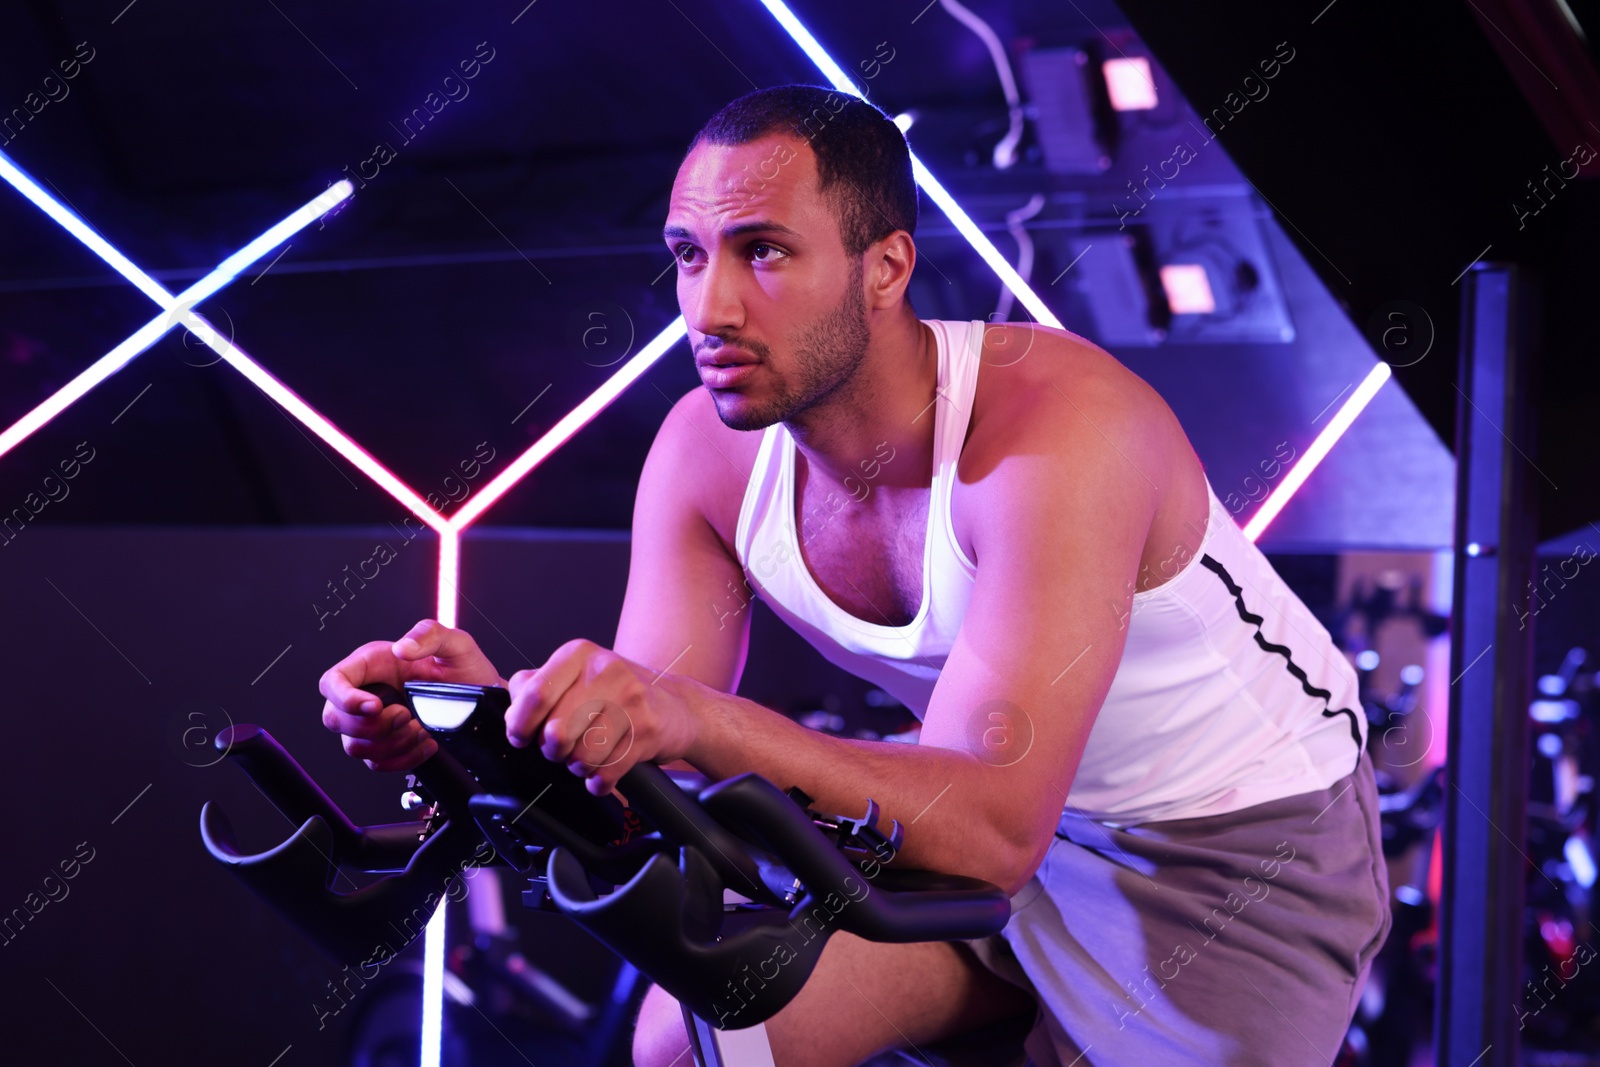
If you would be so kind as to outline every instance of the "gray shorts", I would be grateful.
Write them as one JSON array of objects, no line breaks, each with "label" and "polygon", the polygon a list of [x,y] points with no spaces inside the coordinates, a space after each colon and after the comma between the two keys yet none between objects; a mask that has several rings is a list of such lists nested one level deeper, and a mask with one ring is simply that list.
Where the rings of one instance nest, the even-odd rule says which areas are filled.
[{"label": "gray shorts", "polygon": [[1374,957],[1390,930],[1389,890],[1381,848],[1377,796],[1369,757],[1363,756],[1355,772],[1327,790],[1283,798],[1228,814],[1115,828],[1068,815],[1036,876],[1013,899],[1013,916],[1000,936],[966,942],[990,970],[1033,993],[1041,1006],[1025,1047],[1038,1067],[1159,1065],[1328,1066],[1338,1052]]}]

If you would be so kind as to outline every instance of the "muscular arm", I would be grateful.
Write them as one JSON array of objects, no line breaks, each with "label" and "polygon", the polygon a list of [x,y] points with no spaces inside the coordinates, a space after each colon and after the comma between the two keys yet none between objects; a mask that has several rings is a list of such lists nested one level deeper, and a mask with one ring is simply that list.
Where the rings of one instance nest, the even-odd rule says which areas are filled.
[{"label": "muscular arm", "polygon": [[973,543],[980,567],[968,612],[932,696],[918,746],[839,739],[819,735],[747,700],[707,691],[698,695],[699,739],[687,759],[714,779],[754,770],[781,787],[800,785],[822,810],[858,816],[869,796],[907,829],[903,865],[981,877],[1016,892],[1028,881],[1046,852],[1093,722],[1121,658],[1129,601],[1159,494],[1152,480],[1166,470],[1147,398],[1112,375],[1101,381],[1074,381],[1071,398],[1054,386],[1031,392],[1006,422],[1016,427],[975,473]]},{"label": "muscular arm", "polygon": [[[743,572],[706,517],[710,508],[708,466],[732,464],[712,441],[717,429],[704,421],[716,418],[703,389],[696,389],[676,402],[658,432],[641,474],[634,507],[629,576],[613,651],[644,666],[692,679],[716,691],[730,693],[737,688],[747,654],[750,610]],[[716,474],[738,479],[738,470],[717,469]]]}]

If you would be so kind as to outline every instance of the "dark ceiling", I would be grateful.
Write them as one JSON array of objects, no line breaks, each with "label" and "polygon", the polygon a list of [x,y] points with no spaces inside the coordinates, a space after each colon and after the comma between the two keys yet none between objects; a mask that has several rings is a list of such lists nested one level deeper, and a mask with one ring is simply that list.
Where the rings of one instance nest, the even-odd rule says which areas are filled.
[{"label": "dark ceiling", "polygon": [[[283,0],[217,5],[165,0],[71,4],[35,0],[0,7],[0,115],[45,89],[58,98],[0,137],[0,148],[171,289],[181,287],[340,176],[367,175],[348,208],[296,236],[267,271],[242,277],[202,308],[246,350],[422,493],[442,491],[460,462],[492,452],[491,475],[609,376],[621,351],[635,350],[678,314],[660,226],[681,148],[712,111],[750,88],[821,79],[756,0],[332,5]],[[1594,231],[1592,188],[1578,183],[1516,240],[1505,204],[1557,154],[1479,26],[1453,3],[1389,6],[1345,0],[1308,30],[1310,14],[1269,4],[1124,5],[1136,26],[1108,1],[972,3],[1015,58],[1033,49],[1151,47],[1163,80],[1209,107],[1280,40],[1293,40],[1300,56],[1270,102],[1225,131],[1195,182],[1259,233],[1296,331],[1292,342],[1111,348],[1166,395],[1193,437],[1220,496],[1281,439],[1309,444],[1318,412],[1374,363],[1361,334],[1378,306],[1400,298],[1426,307],[1439,331],[1434,353],[1383,393],[1263,543],[1434,547],[1448,538],[1455,275],[1485,244],[1546,264],[1580,259]],[[42,522],[367,524],[399,517],[400,508],[205,349],[175,332],[0,461],[0,509],[19,502],[84,440],[97,456]],[[1029,224],[1036,245],[1035,284],[1071,330],[1096,338],[1091,298],[1065,274],[1074,238],[1106,231],[1115,198],[1157,142],[1126,139],[1105,175],[1052,174],[1030,126],[1020,164],[1000,173],[986,161],[1006,127],[1005,99],[984,44],[935,2],[797,5],[794,9],[845,67],[893,48],[871,94],[889,112],[914,109],[913,148],[970,208],[1007,257],[1018,254],[1003,219],[1039,192],[1047,205]],[[152,304],[9,189],[0,189],[0,424],[10,424],[152,316]],[[681,344],[484,518],[494,524],[626,528],[642,458],[671,401],[698,384]],[[1569,327],[1585,304],[1555,300],[1558,324],[1541,464],[1562,486],[1548,533],[1592,517],[1594,365]],[[923,318],[986,318],[999,296],[994,276],[925,199],[915,300]],[[418,133],[403,123],[433,93],[457,95]],[[1593,279],[1572,266],[1554,280],[1559,298]],[[76,78],[44,82],[77,57]]]}]

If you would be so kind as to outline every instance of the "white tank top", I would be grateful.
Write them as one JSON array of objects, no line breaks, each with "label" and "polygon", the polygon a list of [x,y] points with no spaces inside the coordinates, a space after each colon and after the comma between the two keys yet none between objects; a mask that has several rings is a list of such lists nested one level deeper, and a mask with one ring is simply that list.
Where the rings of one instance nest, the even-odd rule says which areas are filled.
[{"label": "white tank top", "polygon": [[[1353,772],[1367,737],[1354,669],[1320,624],[1223,508],[1207,480],[1210,513],[1200,549],[1177,574],[1155,589],[1134,593],[1123,656],[1091,731],[1064,810],[1115,825],[1222,814],[1286,796],[1324,789]],[[951,519],[951,490],[975,392],[984,322],[927,320],[938,344],[938,401],[935,405],[933,478],[924,553],[922,604],[906,626],[880,625],[853,616],[825,595],[801,557],[795,522],[795,444],[782,422],[766,428],[742,503],[734,542],[751,587],[774,612],[836,665],[883,688],[921,719],[966,612],[978,570],[957,542]]]}]

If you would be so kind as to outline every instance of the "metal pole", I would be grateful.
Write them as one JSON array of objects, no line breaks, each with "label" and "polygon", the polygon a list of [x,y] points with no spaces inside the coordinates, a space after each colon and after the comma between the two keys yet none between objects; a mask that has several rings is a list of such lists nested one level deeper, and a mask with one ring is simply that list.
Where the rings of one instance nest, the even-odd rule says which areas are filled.
[{"label": "metal pole", "polygon": [[1444,1067],[1515,1067],[1521,1058],[1517,1006],[1521,983],[1524,886],[1529,867],[1524,848],[1532,658],[1531,619],[1526,606],[1536,551],[1536,497],[1543,476],[1534,465],[1532,380],[1535,367],[1536,289],[1518,267],[1481,264],[1464,277],[1456,448],[1457,476],[1454,599],[1440,937],[1441,954],[1436,1009],[1437,1063]]}]

